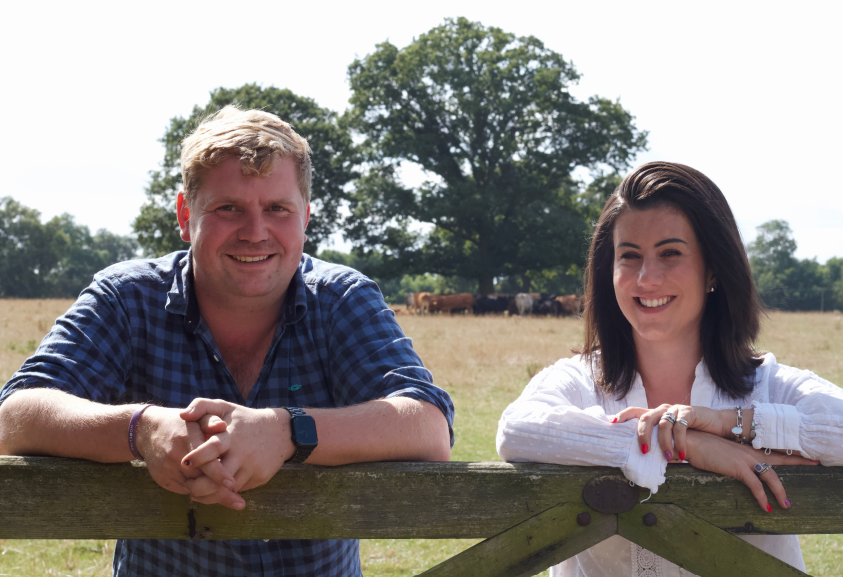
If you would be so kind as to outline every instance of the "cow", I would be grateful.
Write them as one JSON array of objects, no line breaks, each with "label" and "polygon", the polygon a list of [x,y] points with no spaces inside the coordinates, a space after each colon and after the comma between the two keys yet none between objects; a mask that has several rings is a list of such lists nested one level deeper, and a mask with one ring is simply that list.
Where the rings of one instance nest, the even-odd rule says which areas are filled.
[{"label": "cow", "polygon": [[449,295],[429,295],[425,298],[423,307],[426,312],[432,313],[436,312],[451,313],[471,309],[474,302],[474,296],[468,293],[461,293]]},{"label": "cow", "polygon": [[560,302],[553,297],[544,297],[533,300],[532,309],[532,314],[544,316],[552,316],[559,317],[562,313],[562,306]]},{"label": "cow", "polygon": [[414,295],[414,311],[418,314],[426,313],[427,312],[424,308],[424,301],[425,297],[428,297],[432,294],[428,292],[415,292]]},{"label": "cow", "polygon": [[581,312],[582,299],[575,294],[559,296],[554,299],[561,304],[561,316],[580,316]]},{"label": "cow", "polygon": [[475,297],[473,308],[474,315],[483,315],[487,313],[502,313],[508,310],[509,303],[513,300],[514,295],[502,294],[491,294],[486,296],[477,294]]},{"label": "cow", "polygon": [[523,316],[531,313],[532,309],[533,299],[530,294],[524,293],[518,293],[515,297],[515,305],[519,316]]},{"label": "cow", "polygon": [[415,308],[415,293],[411,292],[405,293],[405,302],[407,310],[412,312]]}]

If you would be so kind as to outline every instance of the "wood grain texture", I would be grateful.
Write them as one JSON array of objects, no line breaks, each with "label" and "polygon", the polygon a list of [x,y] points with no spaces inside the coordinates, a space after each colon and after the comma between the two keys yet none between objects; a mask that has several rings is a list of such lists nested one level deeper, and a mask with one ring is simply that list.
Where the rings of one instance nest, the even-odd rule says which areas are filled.
[{"label": "wood grain texture", "polygon": [[[204,538],[209,539],[290,538],[489,538],[561,503],[581,502],[582,487],[595,476],[620,476],[618,470],[598,467],[573,467],[539,464],[475,463],[369,463],[330,468],[306,465],[287,465],[267,485],[242,493],[248,505],[243,512],[191,503],[187,497],[168,492],[154,483],[144,465],[94,463],[85,461],[43,457],[0,457],[0,538]],[[673,503],[730,532],[808,533],[843,533],[843,493],[837,489],[843,481],[841,468],[804,467],[776,468],[794,506],[786,511],[762,512],[743,483],[684,466],[669,466],[667,481],[650,502]]]},{"label": "wood grain texture", "polygon": [[[733,577],[737,575],[763,575],[767,577],[794,577],[807,575],[802,572],[733,535],[674,505],[661,505],[644,503],[625,513],[618,515],[618,533],[627,539],[669,560],[683,568],[702,577]],[[642,518],[649,513],[655,514],[657,522],[654,526],[646,526]]]},{"label": "wood grain texture", "polygon": [[[568,503],[551,508],[504,532],[478,544],[421,574],[425,577],[530,577],[581,552],[617,533],[617,515],[602,515],[581,503]],[[591,513],[591,523],[583,528],[577,522],[577,515],[583,512]]]}]

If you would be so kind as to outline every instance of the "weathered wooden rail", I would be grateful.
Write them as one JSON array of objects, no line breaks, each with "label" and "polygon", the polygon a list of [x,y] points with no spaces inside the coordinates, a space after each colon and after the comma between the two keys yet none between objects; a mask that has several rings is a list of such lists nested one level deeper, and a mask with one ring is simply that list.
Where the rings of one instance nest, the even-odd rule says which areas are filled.
[{"label": "weathered wooden rail", "polygon": [[324,538],[486,538],[482,542],[424,573],[429,576],[531,576],[617,533],[700,576],[765,575],[805,575],[734,536],[742,534],[776,534],[843,533],[843,468],[809,467],[777,467],[778,472],[794,508],[765,513],[741,482],[683,465],[668,466],[667,482],[647,502],[639,503],[649,492],[630,486],[617,469],[529,464],[481,463],[373,463],[330,468],[304,465],[288,465],[265,486],[244,493],[248,506],[241,512],[196,503],[157,486],[142,464],[102,464],[69,459],[38,457],[0,457],[0,538],[148,538],[181,539]]}]

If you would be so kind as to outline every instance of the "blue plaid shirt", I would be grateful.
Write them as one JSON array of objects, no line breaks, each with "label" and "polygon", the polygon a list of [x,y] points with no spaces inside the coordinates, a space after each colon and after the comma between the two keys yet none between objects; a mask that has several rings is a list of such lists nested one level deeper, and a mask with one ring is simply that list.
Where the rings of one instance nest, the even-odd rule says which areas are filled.
[{"label": "blue plaid shirt", "polygon": [[[103,404],[150,403],[168,407],[185,407],[196,397],[221,399],[255,408],[291,406],[304,407],[342,407],[384,397],[405,396],[429,402],[441,409],[451,427],[455,410],[448,394],[432,384],[431,372],[425,369],[385,303],[376,284],[357,271],[304,256],[291,283],[274,338],[260,374],[247,399],[243,399],[199,311],[193,291],[190,252],[180,251],[155,260],[128,261],[102,270],[65,315],[59,318],[36,352],[0,391],[0,403],[16,390],[48,386]],[[358,540],[247,540],[233,541],[117,540],[113,571],[120,576],[331,576],[344,577],[361,575]]]}]

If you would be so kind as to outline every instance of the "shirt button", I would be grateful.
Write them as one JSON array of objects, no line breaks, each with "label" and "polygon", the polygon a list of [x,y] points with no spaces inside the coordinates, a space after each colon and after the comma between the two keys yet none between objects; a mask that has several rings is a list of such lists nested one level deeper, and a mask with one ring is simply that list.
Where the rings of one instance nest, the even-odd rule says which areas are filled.
[{"label": "shirt button", "polygon": [[218,359],[217,355],[214,355],[214,360],[217,362],[219,362],[219,357]]}]

